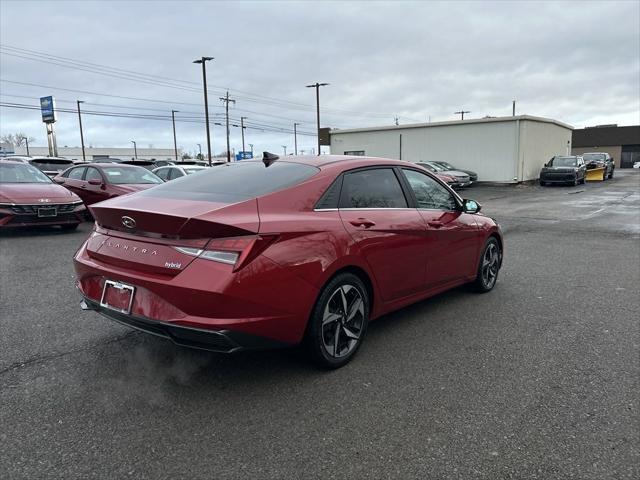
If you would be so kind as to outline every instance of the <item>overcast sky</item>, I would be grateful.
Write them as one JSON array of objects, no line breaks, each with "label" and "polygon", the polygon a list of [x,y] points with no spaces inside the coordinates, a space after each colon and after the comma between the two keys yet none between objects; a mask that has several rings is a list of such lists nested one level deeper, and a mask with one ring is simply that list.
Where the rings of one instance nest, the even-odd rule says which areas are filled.
[{"label": "overcast sky", "polygon": [[[132,139],[140,146],[173,147],[170,112],[176,109],[178,146],[193,153],[198,142],[205,148],[201,69],[191,61],[203,55],[216,57],[207,65],[212,121],[222,122],[223,105],[218,98],[227,88],[236,103],[229,109],[235,125],[240,116],[247,116],[246,142],[254,144],[255,151],[293,149],[293,122],[301,133],[315,133],[315,94],[304,85],[318,81],[332,84],[321,89],[322,125],[337,128],[392,124],[396,115],[401,123],[456,120],[455,110],[470,110],[469,118],[511,115],[511,100],[517,99],[517,113],[553,118],[578,127],[605,123],[640,124],[640,1],[568,2],[311,2],[243,2],[169,1],[39,2],[0,0],[0,102],[38,107],[38,97],[54,94],[59,108],[74,109],[76,99],[83,100],[86,111],[162,116],[161,120],[88,115],[82,116],[87,146],[129,146]],[[46,146],[45,128],[37,110],[0,107],[0,135],[22,131],[35,138],[34,145]],[[80,141],[76,114],[60,112],[57,124],[58,145],[78,146]],[[224,128],[214,125],[214,152],[224,150]],[[315,136],[299,135],[298,147],[307,151],[316,144]],[[240,128],[232,127],[231,148],[241,150]]]}]

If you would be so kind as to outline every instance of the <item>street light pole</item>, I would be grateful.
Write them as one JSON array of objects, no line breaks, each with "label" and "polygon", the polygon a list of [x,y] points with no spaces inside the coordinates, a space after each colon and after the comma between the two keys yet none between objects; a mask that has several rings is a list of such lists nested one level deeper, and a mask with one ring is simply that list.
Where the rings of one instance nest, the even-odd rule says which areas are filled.
[{"label": "street light pole", "polygon": [[29,146],[28,137],[25,137],[26,146],[26,150],[27,156],[30,156],[29,150]]},{"label": "street light pole", "polygon": [[294,151],[295,155],[298,155],[297,142],[297,125],[299,125],[299,123],[295,123],[295,121],[293,125],[294,127]]},{"label": "street light pole", "polygon": [[83,101],[77,100],[77,109],[79,124],[80,133],[82,150],[83,161],[86,162],[85,149],[83,135],[83,129],[82,125],[81,116],[80,104],[85,102]]},{"label": "street light pole", "polygon": [[284,156],[286,156],[286,152],[287,146],[285,145],[282,146],[284,151]]},{"label": "street light pole", "polygon": [[138,159],[137,152],[137,145],[135,141],[131,141],[132,144],[133,142],[134,148],[134,152],[136,161]]},{"label": "street light pole", "polygon": [[466,111],[462,109],[461,111],[454,112],[454,114],[460,114],[461,116],[461,120],[464,120],[464,114],[467,113],[471,113],[470,111]]},{"label": "street light pole", "polygon": [[209,122],[208,99],[207,89],[206,74],[206,70],[205,66],[206,62],[214,59],[214,57],[204,57],[204,56],[199,59],[193,61],[193,63],[200,64],[202,65],[203,85],[204,93],[205,115],[207,142],[208,158],[209,166],[211,166],[211,160],[212,158],[211,153],[210,130]]},{"label": "street light pole", "polygon": [[175,159],[177,162],[178,158],[178,154],[176,137],[175,118],[175,114],[179,111],[175,110],[171,110],[172,118],[173,131],[174,147]]},{"label": "street light pole", "polygon": [[203,156],[202,158],[202,153],[201,144],[197,144],[197,145],[199,149],[199,160],[202,160]]},{"label": "street light pole", "polygon": [[321,152],[320,141],[320,117],[319,94],[319,87],[329,85],[329,83],[320,83],[316,82],[315,84],[307,85],[306,88],[315,88],[316,90],[317,124],[318,146],[318,156]]},{"label": "street light pole", "polygon": [[245,143],[244,128],[245,130],[244,123],[244,119],[247,119],[247,117],[241,116],[241,127],[242,145],[242,155],[244,155],[245,147]]},{"label": "street light pole", "polygon": [[253,158],[254,144],[249,143],[248,145],[250,146],[250,150]]}]

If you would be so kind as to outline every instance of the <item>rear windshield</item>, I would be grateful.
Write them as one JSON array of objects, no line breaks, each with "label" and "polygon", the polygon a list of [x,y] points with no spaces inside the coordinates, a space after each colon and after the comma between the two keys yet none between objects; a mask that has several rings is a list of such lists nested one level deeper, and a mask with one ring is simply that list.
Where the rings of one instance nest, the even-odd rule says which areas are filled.
[{"label": "rear windshield", "polygon": [[52,161],[44,160],[32,160],[31,164],[43,171],[56,171],[60,172],[65,170],[74,164],[72,161],[62,161],[50,160]]},{"label": "rear windshield", "polygon": [[597,153],[594,153],[590,154],[583,154],[583,158],[586,162],[591,161],[604,161],[605,159],[605,155],[603,154]]},{"label": "rear windshield", "polygon": [[164,182],[160,178],[151,172],[141,167],[124,167],[115,166],[111,167],[103,167],[102,170],[106,177],[109,183],[116,184],[159,184]]},{"label": "rear windshield", "polygon": [[36,168],[28,164],[20,163],[0,163],[0,183],[51,183],[49,177]]},{"label": "rear windshield", "polygon": [[549,166],[562,167],[562,166],[569,167],[577,166],[577,157],[574,157],[571,156],[567,157],[555,157],[549,162]]},{"label": "rear windshield", "polygon": [[270,193],[302,182],[317,173],[320,169],[307,165],[277,161],[266,168],[263,162],[251,161],[241,161],[227,164],[213,168],[209,168],[197,175],[188,175],[140,193],[139,195],[157,197],[207,201],[226,203],[234,203]]}]

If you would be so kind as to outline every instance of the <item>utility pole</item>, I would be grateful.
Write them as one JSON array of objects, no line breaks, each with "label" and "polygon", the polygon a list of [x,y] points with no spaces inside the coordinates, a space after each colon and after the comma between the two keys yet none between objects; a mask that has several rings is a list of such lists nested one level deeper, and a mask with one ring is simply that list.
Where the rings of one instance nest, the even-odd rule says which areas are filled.
[{"label": "utility pole", "polygon": [[171,110],[172,118],[173,131],[174,147],[175,159],[177,162],[178,158],[178,154],[176,137],[175,118],[175,113],[179,113],[178,112],[177,110]]},{"label": "utility pole", "polygon": [[307,85],[307,88],[316,88],[316,93],[317,127],[317,132],[318,140],[317,138],[318,151],[318,155],[322,154],[321,153],[320,138],[320,117],[319,94],[319,87],[329,85],[329,83],[320,83],[316,82],[315,84]]},{"label": "utility pole", "polygon": [[86,162],[85,149],[83,137],[83,131],[81,117],[80,104],[85,102],[83,101],[77,100],[77,109],[79,124],[81,141],[82,151],[83,161]]},{"label": "utility pole", "polygon": [[464,120],[464,114],[467,113],[472,113],[469,111],[464,111],[463,109],[460,111],[454,112],[454,114],[460,114],[461,116],[461,120]]},{"label": "utility pole", "polygon": [[134,148],[135,160],[139,159],[138,158],[137,153],[137,145],[135,141],[131,141],[132,144],[133,142]]},{"label": "utility pole", "polygon": [[299,123],[295,123],[295,121],[293,125],[294,129],[294,151],[295,155],[298,155],[297,142],[297,125],[299,125]]},{"label": "utility pole", "polygon": [[29,150],[29,146],[28,137],[23,138],[25,139],[26,145],[26,150],[27,156],[30,156]]},{"label": "utility pole", "polygon": [[245,127],[244,124],[244,120],[248,118],[247,117],[241,116],[241,125],[242,143],[242,150],[243,154],[241,155],[244,155],[245,149],[245,142],[244,131]]},{"label": "utility pole", "polygon": [[206,62],[214,59],[214,57],[200,57],[202,58],[193,61],[193,63],[200,64],[202,65],[203,85],[204,93],[205,113],[206,131],[207,139],[208,161],[210,167],[211,165],[211,152],[210,129],[209,121],[208,100],[207,89],[206,74],[206,70],[205,66]]},{"label": "utility pole", "polygon": [[282,146],[284,151],[284,156],[286,156],[286,152],[287,146],[285,145]]},{"label": "utility pole", "polygon": [[513,100],[512,103],[512,116],[515,116],[516,102],[516,100]]},{"label": "utility pole", "polygon": [[225,104],[226,124],[226,130],[227,152],[227,162],[231,162],[230,155],[231,155],[230,148],[230,141],[229,136],[230,138],[229,121],[229,103],[231,102],[235,104],[235,100],[229,98],[229,93],[227,90],[225,97],[219,97],[221,101]]}]

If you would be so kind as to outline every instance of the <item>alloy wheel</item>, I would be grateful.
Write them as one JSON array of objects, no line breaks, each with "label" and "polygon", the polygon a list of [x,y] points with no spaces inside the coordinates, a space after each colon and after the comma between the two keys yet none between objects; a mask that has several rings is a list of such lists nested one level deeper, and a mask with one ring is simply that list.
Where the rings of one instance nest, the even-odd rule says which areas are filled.
[{"label": "alloy wheel", "polygon": [[322,339],[324,348],[327,354],[334,358],[345,357],[357,347],[365,322],[365,307],[363,298],[358,288],[352,285],[344,284],[338,287],[331,295],[324,309],[322,321]]},{"label": "alloy wheel", "polygon": [[499,250],[496,243],[490,243],[486,249],[483,258],[481,270],[482,281],[485,287],[488,289],[492,288],[496,281],[499,268]]}]

